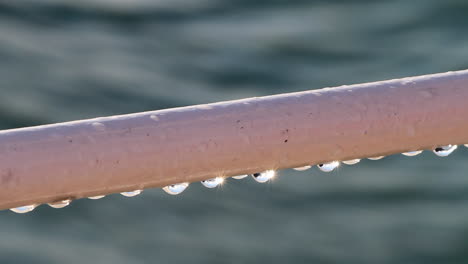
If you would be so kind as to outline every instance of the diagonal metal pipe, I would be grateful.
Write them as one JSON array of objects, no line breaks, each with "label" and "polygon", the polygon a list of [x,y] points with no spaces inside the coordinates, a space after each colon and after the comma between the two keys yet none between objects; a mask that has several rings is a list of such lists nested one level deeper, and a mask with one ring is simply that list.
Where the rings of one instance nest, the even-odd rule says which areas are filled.
[{"label": "diagonal metal pipe", "polygon": [[468,70],[453,72],[294,93],[155,111],[0,131],[0,209],[108,194],[146,188],[159,187],[181,182],[192,182],[219,176],[223,177],[253,173],[266,170],[288,168],[339,160],[378,156],[431,148],[442,145],[468,143]]}]

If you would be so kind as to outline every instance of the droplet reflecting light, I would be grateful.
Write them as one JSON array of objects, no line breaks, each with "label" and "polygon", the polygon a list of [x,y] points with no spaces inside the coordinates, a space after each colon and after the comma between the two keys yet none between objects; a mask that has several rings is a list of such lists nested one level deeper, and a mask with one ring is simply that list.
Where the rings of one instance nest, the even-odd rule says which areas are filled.
[{"label": "droplet reflecting light", "polygon": [[142,193],[142,190],[134,190],[136,191],[125,192],[121,192],[121,195],[128,197],[133,197],[138,195]]},{"label": "droplet reflecting light", "polygon": [[201,181],[201,182],[205,187],[210,188],[214,188],[223,183],[224,182],[224,178],[220,177],[210,179]]},{"label": "droplet reflecting light", "polygon": [[58,208],[63,208],[69,205],[71,201],[70,199],[66,199],[68,200],[57,201],[59,202],[48,203],[49,206],[53,208],[60,209]]},{"label": "droplet reflecting light", "polygon": [[437,156],[441,157],[445,157],[449,155],[456,149],[457,149],[457,145],[448,145],[444,146],[436,147],[433,151]]},{"label": "droplet reflecting light", "polygon": [[33,211],[36,207],[36,205],[26,205],[28,206],[24,206],[13,208],[10,209],[10,210],[16,213],[21,213],[19,214],[27,213]]},{"label": "droplet reflecting light", "polygon": [[293,168],[294,170],[299,171],[303,171],[307,170],[311,168],[311,166],[305,166],[301,167]]},{"label": "droplet reflecting light", "polygon": [[252,176],[255,180],[256,181],[260,183],[264,183],[270,180],[276,176],[276,171],[272,170],[268,170],[260,173],[256,173],[252,174]]},{"label": "droplet reflecting light", "polygon": [[164,187],[163,190],[167,193],[172,195],[176,195],[182,193],[189,185],[189,183],[178,183],[180,184],[175,184]]},{"label": "droplet reflecting light", "polygon": [[232,176],[232,178],[238,180],[246,178],[248,175],[239,175],[235,176]]},{"label": "droplet reflecting light", "polygon": [[347,165],[352,165],[356,164],[360,162],[360,159],[354,159],[350,160],[344,161],[341,162]]},{"label": "droplet reflecting light", "polygon": [[90,199],[95,200],[100,199],[105,197],[105,195],[98,195],[100,196],[96,196],[88,197],[88,199]]},{"label": "droplet reflecting light", "polygon": [[370,157],[367,159],[372,160],[379,160],[385,157],[383,156],[379,156],[375,157]]},{"label": "droplet reflecting light", "polygon": [[418,151],[414,151],[406,152],[402,153],[402,155],[409,156],[415,156],[420,154],[424,151],[420,150]]},{"label": "droplet reflecting light", "polygon": [[321,164],[317,165],[317,166],[321,171],[326,172],[330,172],[332,171],[339,166],[340,163],[337,161],[332,161],[332,162]]}]

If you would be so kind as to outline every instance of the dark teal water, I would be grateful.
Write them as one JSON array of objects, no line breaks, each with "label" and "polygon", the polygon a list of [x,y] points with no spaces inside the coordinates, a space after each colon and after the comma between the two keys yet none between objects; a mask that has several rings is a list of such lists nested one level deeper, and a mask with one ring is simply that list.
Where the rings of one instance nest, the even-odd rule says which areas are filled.
[{"label": "dark teal water", "polygon": [[[0,1],[0,125],[2,129],[234,99],[468,68],[468,2],[463,0],[391,1],[352,0],[305,1],[148,0],[26,1]],[[209,190],[195,183],[182,196],[168,196],[160,190],[148,190],[136,199],[113,195],[97,201],[80,200],[61,210],[41,206],[31,213],[21,216],[8,211],[0,211],[0,263],[287,263],[466,263],[468,259],[468,149],[460,148],[448,158],[438,158],[429,152],[417,157],[392,156],[379,161],[365,161],[353,167],[343,166],[336,172],[326,174],[314,169],[305,172],[281,171],[278,180],[268,184],[256,184],[253,180],[229,181],[221,189]]]}]

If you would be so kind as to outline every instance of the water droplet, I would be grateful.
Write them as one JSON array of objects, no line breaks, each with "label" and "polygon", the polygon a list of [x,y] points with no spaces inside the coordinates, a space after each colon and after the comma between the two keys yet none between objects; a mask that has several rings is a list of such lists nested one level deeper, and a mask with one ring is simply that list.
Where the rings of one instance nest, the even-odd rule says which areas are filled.
[{"label": "water droplet", "polygon": [[214,188],[223,183],[224,182],[224,178],[220,177],[210,179],[201,181],[201,182],[205,187],[210,188]]},{"label": "water droplet", "polygon": [[238,180],[246,178],[248,175],[240,175],[236,176],[232,176],[232,178]]},{"label": "water droplet", "polygon": [[10,210],[16,213],[21,213],[19,214],[27,213],[33,211],[36,207],[36,205],[26,205],[28,206],[24,206],[13,208],[10,209]]},{"label": "water droplet", "polygon": [[360,162],[360,159],[354,159],[350,160],[344,161],[341,162],[347,165],[352,165],[356,164]]},{"label": "water droplet", "polygon": [[138,195],[142,193],[142,190],[133,190],[135,191],[125,192],[121,192],[121,195],[128,197],[133,197]]},{"label": "water droplet", "polygon": [[372,160],[379,160],[385,157],[383,156],[378,156],[374,157],[370,157],[367,159]]},{"label": "water droplet", "polygon": [[70,199],[66,199],[68,200],[57,201],[59,202],[48,203],[49,206],[53,208],[60,209],[58,208],[63,208],[69,205],[71,201]]},{"label": "water droplet", "polygon": [[172,195],[176,195],[182,193],[189,185],[189,183],[181,183],[177,184],[173,184],[165,187],[162,189],[167,193]]},{"label": "water droplet", "polygon": [[88,199],[90,199],[95,200],[100,199],[105,197],[105,195],[98,195],[100,196],[96,196],[88,197]]},{"label": "water droplet", "polygon": [[334,161],[332,162],[326,163],[317,165],[318,168],[322,171],[326,172],[330,172],[332,171],[339,166],[339,162],[338,161]]},{"label": "water droplet", "polygon": [[447,145],[445,146],[441,146],[434,149],[433,151],[437,156],[441,157],[445,157],[449,155],[456,149],[457,149],[457,145]]},{"label": "water droplet", "polygon": [[252,174],[252,176],[255,180],[256,181],[260,183],[264,183],[270,180],[276,176],[276,171],[272,170],[268,170],[260,173],[256,173]]},{"label": "water droplet", "polygon": [[464,144],[464,146],[468,148],[468,144]]},{"label": "water droplet", "polygon": [[415,156],[420,154],[424,151],[420,150],[418,151],[414,151],[406,152],[402,153],[402,155],[409,156]]},{"label": "water droplet", "polygon": [[301,167],[293,168],[294,170],[299,171],[303,171],[307,170],[311,168],[311,166],[305,166]]}]

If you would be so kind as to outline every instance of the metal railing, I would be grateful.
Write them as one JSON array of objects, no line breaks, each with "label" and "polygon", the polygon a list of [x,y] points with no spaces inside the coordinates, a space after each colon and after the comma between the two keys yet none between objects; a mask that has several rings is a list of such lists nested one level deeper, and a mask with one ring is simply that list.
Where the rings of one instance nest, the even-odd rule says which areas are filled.
[{"label": "metal railing", "polygon": [[19,212],[26,212],[39,204],[48,203],[56,207],[63,207],[74,199],[89,197],[98,198],[106,194],[122,192],[126,195],[131,196],[146,188],[164,187],[167,192],[175,194],[186,188],[187,183],[215,178],[205,183],[214,186],[225,177],[342,161],[436,148],[440,146],[468,143],[468,70],[438,74],[271,96],[93,119],[33,127],[0,131],[0,209],[15,208]]}]

